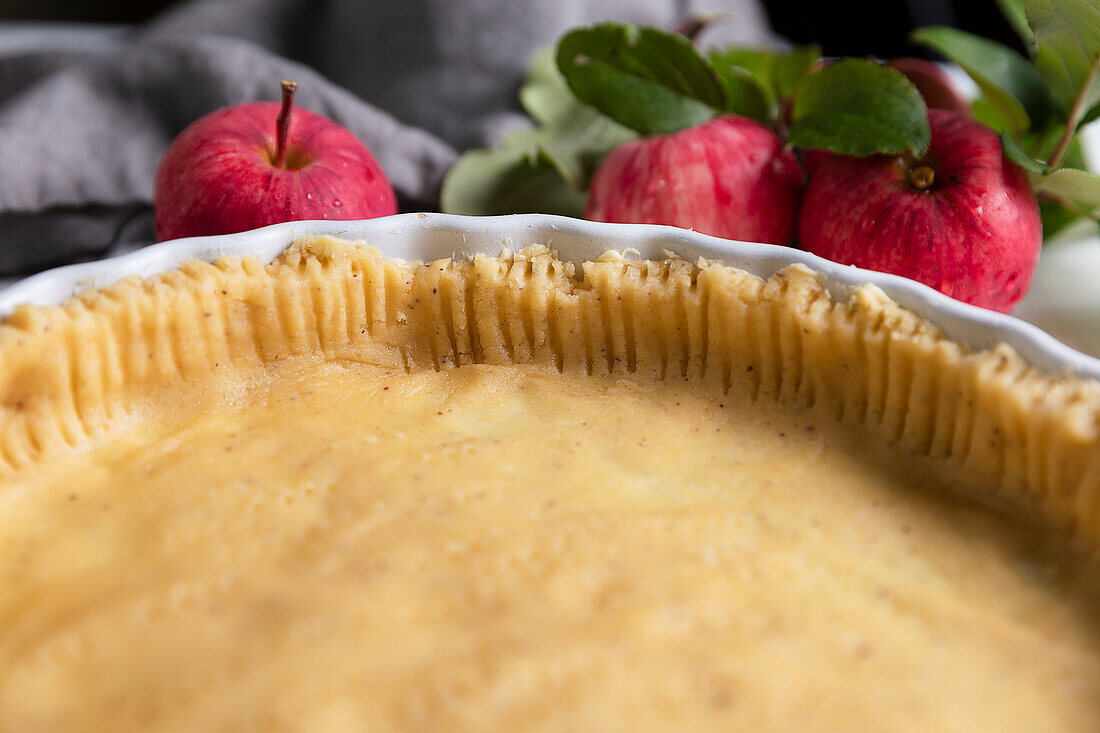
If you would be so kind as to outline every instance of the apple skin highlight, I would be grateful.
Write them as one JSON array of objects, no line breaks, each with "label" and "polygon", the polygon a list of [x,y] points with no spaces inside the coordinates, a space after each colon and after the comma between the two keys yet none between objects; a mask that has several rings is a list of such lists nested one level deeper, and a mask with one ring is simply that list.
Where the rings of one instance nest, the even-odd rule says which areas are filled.
[{"label": "apple skin highlight", "polygon": [[658,135],[625,143],[614,150],[600,166],[592,180],[585,217],[594,221],[673,225],[729,239],[788,245],[793,235],[803,176],[796,157],[772,130],[757,122],[743,117],[725,116],[672,134]]},{"label": "apple skin highlight", "polygon": [[[928,113],[932,134],[930,150],[918,161],[897,156],[877,155],[866,158],[831,156],[821,164],[809,183],[800,216],[799,237],[801,248],[837,262],[904,276],[928,285],[956,299],[1006,313],[1025,296],[1037,263],[1042,242],[1041,215],[1025,171],[1004,157],[1000,140],[993,130],[962,114],[932,108]],[[934,171],[934,179],[925,191],[918,188],[928,170]]]},{"label": "apple skin highlight", "polygon": [[370,218],[398,213],[394,190],[374,156],[352,133],[331,120],[305,109],[295,108],[289,122],[284,165],[275,166],[276,120],[282,106],[276,102],[256,102],[220,109],[193,122],[171,143],[157,170],[154,185],[154,215],[158,242],[183,237],[234,233],[285,221],[319,219],[346,220]]}]

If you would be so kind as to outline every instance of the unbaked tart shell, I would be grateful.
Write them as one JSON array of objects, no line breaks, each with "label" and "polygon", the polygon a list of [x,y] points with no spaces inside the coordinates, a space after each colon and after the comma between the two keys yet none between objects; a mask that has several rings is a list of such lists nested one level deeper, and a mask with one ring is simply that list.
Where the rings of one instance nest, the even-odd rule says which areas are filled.
[{"label": "unbaked tart shell", "polygon": [[[0,326],[0,531],[0,728],[13,730],[358,729],[484,729],[1029,730],[1089,730],[1100,717],[1100,600],[1094,556],[1100,545],[1100,382],[1036,371],[1007,347],[972,352],[869,285],[838,303],[804,265],[790,266],[767,280],[711,261],[636,261],[611,253],[576,270],[538,245],[509,255],[420,263],[388,259],[365,244],[322,237],[298,241],[267,267],[248,258],[186,263],[175,271],[79,294],[60,307],[21,307]],[[814,463],[821,452],[844,449],[854,463]],[[900,482],[875,495],[876,477],[895,468]],[[848,471],[852,489],[814,484]],[[786,475],[806,482],[804,501]]]}]

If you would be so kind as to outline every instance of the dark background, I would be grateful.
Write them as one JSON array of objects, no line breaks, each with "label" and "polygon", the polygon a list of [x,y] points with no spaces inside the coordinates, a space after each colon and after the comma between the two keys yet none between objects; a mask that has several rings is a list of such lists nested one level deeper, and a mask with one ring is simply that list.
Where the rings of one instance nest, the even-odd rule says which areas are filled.
[{"label": "dark background", "polygon": [[[872,55],[883,57],[910,55],[927,56],[926,52],[907,43],[906,36],[913,27],[928,25],[952,25],[1002,42],[1022,50],[1020,42],[1002,17],[993,0],[764,0],[775,32],[797,43],[818,42],[822,44],[824,53],[831,56]],[[117,23],[140,21],[175,3],[171,0],[0,0],[0,19],[25,20],[78,21]]]}]

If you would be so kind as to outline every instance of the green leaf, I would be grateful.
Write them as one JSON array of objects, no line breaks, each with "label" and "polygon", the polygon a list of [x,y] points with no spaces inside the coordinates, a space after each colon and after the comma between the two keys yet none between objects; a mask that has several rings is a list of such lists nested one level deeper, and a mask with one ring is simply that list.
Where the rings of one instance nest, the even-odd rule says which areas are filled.
[{"label": "green leaf", "polygon": [[758,87],[768,98],[768,102],[775,103],[775,63],[779,55],[772,51],[756,50],[756,48],[731,48],[715,48],[711,52],[711,61],[721,74],[724,68],[732,66],[740,69],[751,77]]},{"label": "green leaf", "polygon": [[573,95],[556,65],[553,49],[545,49],[536,54],[527,78],[519,93],[522,105],[533,118],[543,124],[531,134],[527,143],[538,148],[568,182],[582,191],[587,188],[589,179],[605,156],[620,144],[636,137],[635,133],[610,119],[591,106],[583,104]]},{"label": "green leaf", "polygon": [[727,68],[737,68],[752,78],[756,85],[766,97],[769,105],[776,105],[778,100],[775,85],[775,72],[778,56],[775,51],[732,47],[724,49],[713,49],[710,54],[710,60],[720,74]]},{"label": "green leaf", "polygon": [[995,0],[1003,16],[1028,49],[1033,50],[1035,46],[1034,36],[1028,24],[1024,8],[1024,0]]},{"label": "green leaf", "polygon": [[1012,126],[1000,107],[991,102],[984,96],[980,96],[971,102],[972,114],[976,120],[990,127],[999,133],[1008,132],[1013,133]]},{"label": "green leaf", "polygon": [[553,165],[542,155],[533,156],[521,146],[497,150],[475,150],[463,154],[450,169],[444,179],[441,194],[441,207],[444,212],[471,215],[489,215],[519,213],[548,213],[579,217],[584,213],[585,195],[568,184]]},{"label": "green leaf", "polygon": [[1024,9],[1037,46],[1035,57],[1036,64],[1049,90],[1067,119],[1075,116],[1074,110],[1083,113],[1100,102],[1100,77],[1097,73],[1097,65],[1100,61],[1100,7],[1089,0],[1024,0]]},{"label": "green leaf", "polygon": [[579,190],[587,189],[589,180],[605,156],[621,144],[637,137],[635,133],[609,119],[590,107],[583,105],[569,118],[548,124],[535,131],[534,141],[544,155],[569,183]]},{"label": "green leaf", "polygon": [[536,122],[547,123],[562,119],[573,113],[580,104],[567,85],[556,64],[554,47],[544,47],[536,52],[529,67],[527,77],[519,91],[519,99],[524,109]]},{"label": "green leaf", "polygon": [[1097,105],[1088,111],[1082,118],[1079,124],[1079,128],[1089,124],[1099,118],[1100,118],[1100,105]]},{"label": "green leaf", "polygon": [[711,64],[699,54],[689,40],[680,35],[631,25],[605,24],[572,31],[564,36],[558,43],[557,63],[570,88],[580,101],[591,105],[617,122],[644,135],[672,132],[702,123],[718,115],[726,106],[725,90]]},{"label": "green leaf", "polygon": [[752,118],[768,124],[775,114],[775,102],[770,89],[763,87],[758,79],[750,72],[738,66],[729,64],[719,57],[711,60],[724,88],[726,100],[725,110],[737,114]]},{"label": "green leaf", "polygon": [[[1059,143],[1064,131],[1064,125],[1052,121],[1044,130],[1034,130],[1023,137],[1020,141],[1020,145],[1034,159],[1042,161],[1048,160]],[[1080,138],[1076,136],[1070,143],[1064,155],[1060,165],[1071,168],[1088,169],[1084,158]]]},{"label": "green leaf", "polygon": [[1041,177],[1037,180],[1033,179],[1038,192],[1050,194],[1070,202],[1082,208],[1093,212],[1100,209],[1100,177],[1083,170],[1070,168],[1061,168]]},{"label": "green leaf", "polygon": [[1039,204],[1044,241],[1049,239],[1081,218],[1079,214],[1054,201],[1040,199]]},{"label": "green leaf", "polygon": [[1001,132],[1001,140],[1004,154],[1007,158],[1023,168],[1030,173],[1041,176],[1049,174],[1052,169],[1044,163],[1036,160],[1029,155],[1015,140],[1012,136],[1005,132]]},{"label": "green leaf", "polygon": [[764,95],[770,114],[773,118],[784,101],[790,97],[798,83],[808,74],[821,56],[820,46],[810,45],[795,48],[787,52],[780,52],[769,50],[740,48],[716,49],[711,52],[710,59],[720,76],[739,70],[741,75],[747,75]]},{"label": "green leaf", "polygon": [[926,152],[931,138],[925,102],[916,87],[898,71],[874,62],[857,59],[843,59],[804,79],[798,87],[794,97],[791,142],[798,147],[829,150],[841,154],[863,156],[879,153],[902,153],[912,150],[918,157]]},{"label": "green leaf", "polygon": [[1084,155],[1084,148],[1080,137],[1075,137],[1071,142],[1062,163],[1064,167],[1079,169],[1084,170],[1088,170],[1088,164]]},{"label": "green leaf", "polygon": [[796,47],[790,52],[778,58],[776,62],[774,73],[774,84],[780,100],[788,98],[793,94],[798,84],[811,73],[815,66],[821,59],[821,48],[816,43],[804,46]]},{"label": "green leaf", "polygon": [[996,105],[1016,135],[1024,133],[1034,124],[1041,124],[1050,112],[1051,102],[1039,72],[1029,61],[1015,51],[1003,45],[957,29],[945,27],[926,27],[915,30],[910,37],[913,42],[931,48],[963,68],[976,82],[989,102]]}]

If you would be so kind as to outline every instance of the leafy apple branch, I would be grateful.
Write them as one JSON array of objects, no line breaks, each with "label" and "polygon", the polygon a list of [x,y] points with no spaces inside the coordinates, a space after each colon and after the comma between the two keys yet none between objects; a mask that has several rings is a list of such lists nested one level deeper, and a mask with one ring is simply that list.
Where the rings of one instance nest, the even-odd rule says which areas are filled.
[{"label": "leafy apple branch", "polygon": [[930,138],[924,102],[916,88],[901,74],[871,61],[850,59],[817,74],[822,52],[815,44],[783,51],[739,48],[716,49],[702,54],[686,36],[657,29],[610,23],[570,31],[553,48],[537,54],[519,96],[534,128],[506,136],[497,149],[470,151],[460,157],[443,182],[442,208],[451,213],[485,214],[536,211],[581,216],[589,179],[604,157],[620,144],[641,135],[673,133],[728,113],[752,118],[789,136],[791,144],[849,154],[924,152]]},{"label": "leafy apple branch", "polygon": [[[519,96],[533,128],[508,135],[498,148],[464,153],[443,181],[442,200],[444,211],[473,214],[540,212],[582,216],[589,179],[603,159],[617,146],[638,136],[673,133],[727,113],[747,116],[773,128],[795,148],[859,156],[881,153],[904,154],[918,160],[930,143],[925,101],[910,79],[885,64],[860,58],[824,63],[817,45],[782,51],[733,47],[700,52],[690,38],[701,24],[683,25],[686,34],[610,23],[570,31],[556,45],[537,54]],[[996,0],[1003,13],[1025,44],[1027,57],[997,42],[952,28],[932,27],[917,29],[910,38],[954,62],[973,78],[981,93],[972,105],[975,117],[1001,133],[1006,156],[1029,171],[1036,193],[1044,203],[1044,232],[1049,235],[1078,218],[1100,219],[1100,178],[1088,172],[1077,132],[1100,114],[1100,10],[1091,0]]]},{"label": "leafy apple branch", "polygon": [[1100,114],[1100,9],[1090,0],[998,0],[998,5],[1027,48],[1028,59],[1003,45],[953,29],[927,28],[914,31],[913,40],[931,48],[960,65],[975,80],[983,94],[974,104],[976,117],[1001,132],[1006,155],[1029,171],[1039,200],[1060,210],[1043,218],[1046,235],[1077,218],[1100,219],[1100,178],[1087,171],[1078,135],[1081,128]]}]

